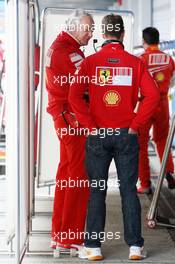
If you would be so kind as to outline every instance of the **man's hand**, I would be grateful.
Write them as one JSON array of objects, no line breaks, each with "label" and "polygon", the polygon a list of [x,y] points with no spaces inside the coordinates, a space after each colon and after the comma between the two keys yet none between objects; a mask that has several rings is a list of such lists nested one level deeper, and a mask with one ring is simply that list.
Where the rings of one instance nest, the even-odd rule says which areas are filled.
[{"label": "man's hand", "polygon": [[129,134],[134,134],[138,135],[138,132],[137,131],[132,129],[133,128],[129,128],[128,133]]}]

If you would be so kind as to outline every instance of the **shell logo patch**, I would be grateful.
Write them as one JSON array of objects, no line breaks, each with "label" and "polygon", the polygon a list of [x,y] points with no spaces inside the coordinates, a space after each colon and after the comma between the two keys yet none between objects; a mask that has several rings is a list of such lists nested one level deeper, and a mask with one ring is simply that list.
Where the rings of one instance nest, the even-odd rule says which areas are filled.
[{"label": "shell logo patch", "polygon": [[121,100],[120,94],[117,92],[113,90],[109,90],[111,91],[107,91],[104,95],[103,100],[105,102],[106,106],[117,106]]},{"label": "shell logo patch", "polygon": [[162,82],[165,78],[164,74],[161,72],[160,72],[156,74],[155,78],[157,82]]},{"label": "shell logo patch", "polygon": [[109,82],[108,81],[108,80],[110,76],[110,69],[100,69],[99,73],[100,77],[100,79],[102,82],[103,83]]}]

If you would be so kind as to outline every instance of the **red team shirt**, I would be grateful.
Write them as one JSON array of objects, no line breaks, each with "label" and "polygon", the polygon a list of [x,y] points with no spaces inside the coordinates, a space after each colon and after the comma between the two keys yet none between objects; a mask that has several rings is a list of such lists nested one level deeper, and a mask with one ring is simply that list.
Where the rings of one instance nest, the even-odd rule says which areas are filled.
[{"label": "red team shirt", "polygon": [[80,49],[79,43],[74,39],[66,32],[62,32],[56,39],[51,46],[47,53],[45,65],[46,65],[46,86],[48,93],[48,104],[47,111],[52,115],[54,120],[59,116],[61,112],[66,111],[72,111],[72,110],[68,102],[68,95],[70,86],[70,82],[69,78],[73,75],[75,71],[79,66],[81,62],[84,58],[84,54]]},{"label": "red team shirt", "polygon": [[[148,121],[158,104],[160,97],[158,89],[153,79],[146,68],[143,62],[138,58],[125,51],[121,44],[117,43],[111,43],[102,47],[100,51],[88,57],[82,62],[81,67],[75,76],[74,82],[70,89],[69,100],[79,122],[85,127],[90,129],[103,127],[106,128],[125,128],[129,127],[135,130]],[[144,99],[140,105],[138,113],[135,114],[134,110],[138,101],[138,96],[139,90]],[[82,99],[82,97],[88,86],[90,101],[89,107]],[[84,82],[80,81],[84,76],[86,76]]]},{"label": "red team shirt", "polygon": [[140,56],[140,57],[145,64],[147,68],[148,68],[150,73],[153,77],[158,85],[161,96],[169,94],[168,93],[168,91],[173,73],[175,69],[175,65],[173,60],[169,55],[164,53],[165,52],[160,51],[157,45],[151,45],[150,47],[146,49],[145,53]]}]

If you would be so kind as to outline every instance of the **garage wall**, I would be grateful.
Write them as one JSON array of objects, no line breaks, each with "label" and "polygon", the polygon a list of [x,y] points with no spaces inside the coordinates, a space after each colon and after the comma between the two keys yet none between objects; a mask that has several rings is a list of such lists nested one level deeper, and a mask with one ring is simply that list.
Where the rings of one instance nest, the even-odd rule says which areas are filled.
[{"label": "garage wall", "polygon": [[113,4],[116,0],[94,0],[63,0],[38,0],[40,9],[40,11],[44,9],[42,8],[48,7],[71,8],[76,8],[93,9],[106,9]]},{"label": "garage wall", "polygon": [[171,28],[170,37],[171,39],[175,39],[175,29],[174,31],[175,25],[175,1],[173,0],[171,0]]},{"label": "garage wall", "polygon": [[120,7],[117,6],[117,4],[116,4],[116,8],[122,10],[128,10],[133,12],[134,14],[134,46],[141,45],[142,43],[142,29],[151,25],[151,1],[153,0],[146,0],[148,1],[142,0],[123,0],[122,6]]},{"label": "garage wall", "polygon": [[113,7],[117,10],[129,10],[133,12],[135,16],[134,35],[134,45],[141,45],[142,41],[141,35],[142,29],[148,26],[152,26],[151,25],[153,21],[153,25],[159,29],[161,37],[161,40],[168,40],[175,39],[175,29],[174,31],[175,23],[175,0],[146,0],[148,1],[142,0],[123,0],[122,5],[118,7],[117,1],[113,0],[95,0],[97,1],[91,0],[88,1],[84,0],[65,0],[63,5],[63,0],[50,0],[52,1],[44,0],[39,0],[40,10],[47,6],[53,6],[51,5],[57,6],[72,7],[93,8],[97,8],[104,9]]},{"label": "garage wall", "polygon": [[160,33],[160,37],[162,41],[170,40],[172,35],[171,28],[171,23],[172,19],[171,12],[172,12],[171,7],[174,1],[168,0],[153,0],[153,25],[159,29]]},{"label": "garage wall", "polygon": [[123,3],[120,9],[130,10],[134,13],[135,17],[134,36],[134,42],[135,46],[141,44],[142,40],[141,36],[143,27],[144,28],[152,25],[158,28],[160,32],[160,36],[162,41],[172,40],[175,39],[175,1],[173,0],[146,0],[148,1],[142,0],[123,0]]}]

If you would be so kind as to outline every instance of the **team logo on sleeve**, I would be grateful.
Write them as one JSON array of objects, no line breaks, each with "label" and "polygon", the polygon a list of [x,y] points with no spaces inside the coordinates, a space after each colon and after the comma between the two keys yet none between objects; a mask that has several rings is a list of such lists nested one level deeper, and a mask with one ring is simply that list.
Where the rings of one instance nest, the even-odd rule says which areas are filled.
[{"label": "team logo on sleeve", "polygon": [[157,82],[161,82],[164,81],[165,77],[163,73],[162,72],[158,72],[155,76],[155,78]]},{"label": "team logo on sleeve", "polygon": [[79,68],[82,61],[83,61],[83,57],[79,54],[76,52],[69,54],[69,57],[71,61],[75,66],[77,69]]},{"label": "team logo on sleeve", "polygon": [[83,57],[79,54],[76,52],[69,54],[69,56],[70,60],[74,63],[83,59]]},{"label": "team logo on sleeve", "polygon": [[113,86],[131,86],[132,84],[133,73],[133,69],[129,67],[101,67],[97,66],[96,69],[96,84],[102,86],[108,85]]},{"label": "team logo on sleeve", "polygon": [[121,100],[120,94],[116,91],[112,90],[107,91],[104,95],[103,100],[105,102],[106,106],[117,106]]},{"label": "team logo on sleeve", "polygon": [[153,53],[149,55],[149,60],[148,64],[151,65],[165,65],[169,64],[170,58],[167,54],[155,53],[154,55]]}]

